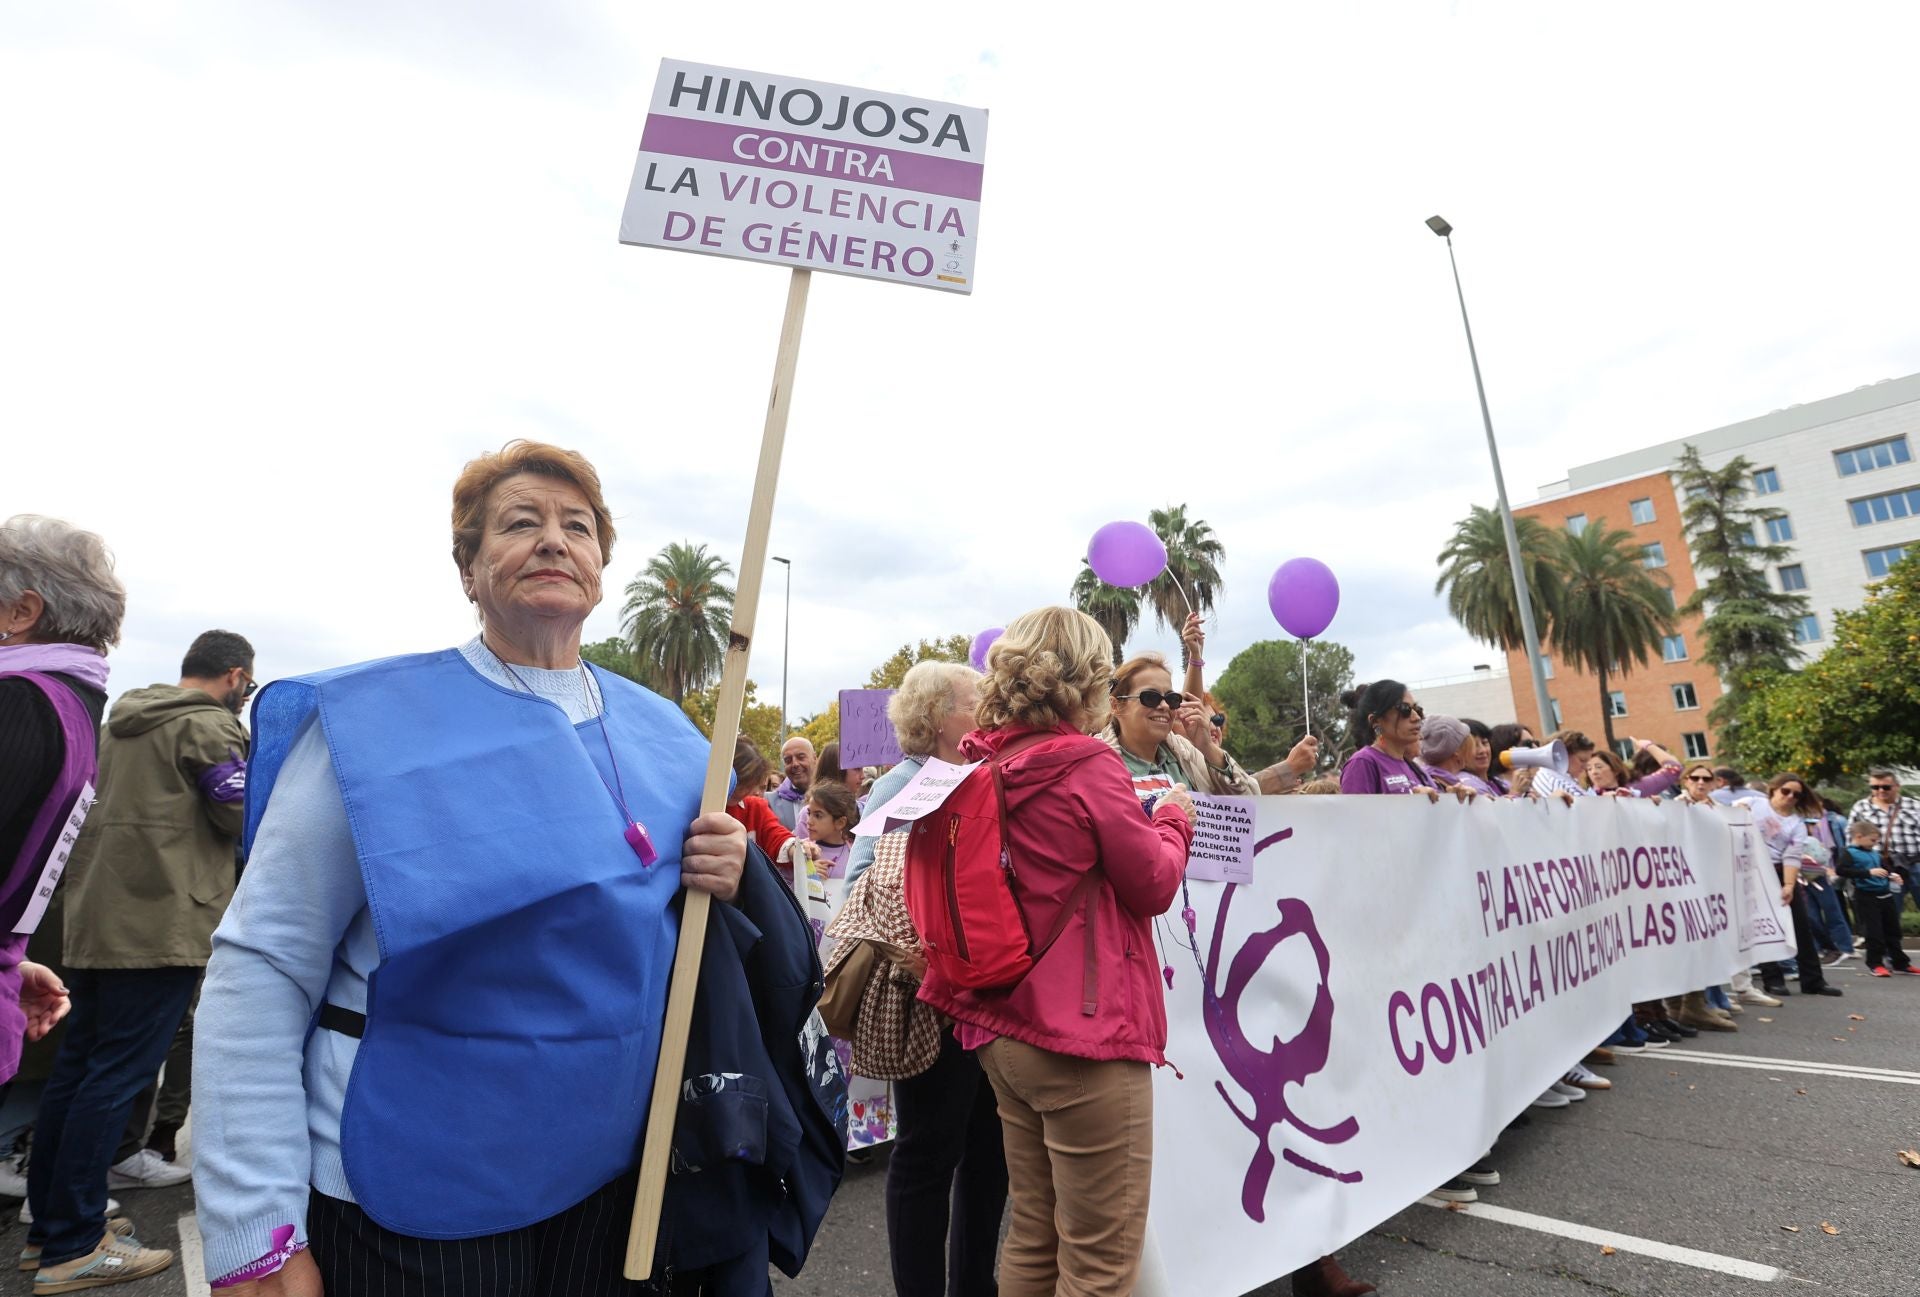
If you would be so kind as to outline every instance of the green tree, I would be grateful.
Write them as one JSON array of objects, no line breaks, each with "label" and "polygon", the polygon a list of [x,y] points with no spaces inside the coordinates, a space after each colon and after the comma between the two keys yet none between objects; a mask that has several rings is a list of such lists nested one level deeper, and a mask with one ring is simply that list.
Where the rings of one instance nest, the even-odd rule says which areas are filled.
[{"label": "green tree", "polygon": [[[1437,557],[1441,571],[1434,588],[1436,594],[1445,593],[1449,612],[1471,636],[1506,651],[1522,651],[1524,640],[1503,523],[1497,510],[1475,505],[1467,518],[1457,522],[1452,536]],[[1533,621],[1543,640],[1549,635],[1561,579],[1554,565],[1552,534],[1537,518],[1519,516],[1514,519],[1524,574],[1531,592]]]},{"label": "green tree", "polygon": [[1856,610],[1835,612],[1832,642],[1826,652],[1798,672],[1762,671],[1749,676],[1738,714],[1741,760],[1759,770],[1792,770],[1814,780],[1856,778],[1873,765],[1920,766],[1920,552],[1897,562],[1884,579],[1869,587],[1865,602]]},{"label": "green tree", "polygon": [[[1256,641],[1234,657],[1210,690],[1228,713],[1227,746],[1246,768],[1256,771],[1281,760],[1304,735],[1301,642],[1290,640]],[[1345,646],[1333,641],[1314,642],[1307,660],[1311,701],[1311,732],[1320,738],[1321,770],[1336,770],[1349,750],[1345,713],[1338,696],[1353,683],[1353,655]]]},{"label": "green tree", "polygon": [[837,699],[823,711],[800,721],[794,729],[794,734],[809,739],[817,752],[830,742],[837,742],[839,733],[839,708]]},{"label": "green tree", "polygon": [[[778,705],[758,702],[756,684],[751,679],[746,682],[740,730],[769,761],[777,772],[779,765],[779,749],[784,740],[781,734],[781,713]],[[681,701],[681,707],[702,733],[711,737],[720,686],[716,683],[706,688],[690,691]]]},{"label": "green tree", "polygon": [[627,641],[619,637],[612,637],[581,647],[580,656],[588,662],[641,684],[646,684],[646,679],[638,664],[634,660]]},{"label": "green tree", "polygon": [[1090,566],[1084,564],[1075,579],[1070,594],[1072,605],[1097,621],[1113,643],[1113,661],[1117,665],[1124,660],[1124,645],[1139,623],[1141,612],[1140,591],[1112,586],[1101,581]]},{"label": "green tree", "polygon": [[655,554],[627,587],[622,622],[634,658],[657,691],[677,701],[715,681],[721,672],[730,635],[733,590],[720,579],[733,573],[729,564],[702,545],[674,541]]},{"label": "green tree", "polygon": [[1614,739],[1608,675],[1628,674],[1634,665],[1646,665],[1658,651],[1661,638],[1673,630],[1672,597],[1664,576],[1645,566],[1642,551],[1628,530],[1606,528],[1605,519],[1596,519],[1579,533],[1561,532],[1554,535],[1554,563],[1561,580],[1551,642],[1563,660],[1596,674],[1606,741],[1611,749]]},{"label": "green tree", "polygon": [[939,661],[967,663],[971,653],[972,637],[965,634],[956,634],[939,639],[922,639],[916,644],[904,644],[870,673],[866,687],[871,689],[898,688],[910,668],[923,661]]},{"label": "green tree", "polygon": [[1708,469],[1693,444],[1685,446],[1676,479],[1685,501],[1682,514],[1698,588],[1680,609],[1681,614],[1702,614],[1703,657],[1720,675],[1724,693],[1709,713],[1709,721],[1720,733],[1719,748],[1724,754],[1744,760],[1737,720],[1755,679],[1787,673],[1802,655],[1792,639],[1792,627],[1811,610],[1806,597],[1772,590],[1766,569],[1791,555],[1789,545],[1761,541],[1767,523],[1784,515],[1782,510],[1749,504],[1752,463],[1740,456],[1718,469]]},{"label": "green tree", "polygon": [[1185,503],[1149,513],[1149,524],[1166,546],[1168,558],[1165,572],[1145,587],[1146,605],[1160,626],[1178,631],[1185,623],[1191,601],[1191,610],[1203,614],[1212,610],[1223,585],[1219,567],[1225,560],[1225,549],[1207,522],[1188,518]]}]

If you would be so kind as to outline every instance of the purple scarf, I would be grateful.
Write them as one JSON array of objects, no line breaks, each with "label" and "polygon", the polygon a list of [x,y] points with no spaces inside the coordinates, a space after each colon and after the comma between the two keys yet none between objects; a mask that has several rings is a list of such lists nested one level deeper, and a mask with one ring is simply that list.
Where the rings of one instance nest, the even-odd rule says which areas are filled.
[{"label": "purple scarf", "polygon": [[0,644],[0,675],[34,672],[55,672],[65,674],[104,692],[107,685],[109,667],[104,655],[92,649],[69,643],[26,643],[17,645]]},{"label": "purple scarf", "polygon": [[796,803],[804,800],[805,794],[795,788],[790,779],[784,779],[775,790],[774,795],[786,801]]}]

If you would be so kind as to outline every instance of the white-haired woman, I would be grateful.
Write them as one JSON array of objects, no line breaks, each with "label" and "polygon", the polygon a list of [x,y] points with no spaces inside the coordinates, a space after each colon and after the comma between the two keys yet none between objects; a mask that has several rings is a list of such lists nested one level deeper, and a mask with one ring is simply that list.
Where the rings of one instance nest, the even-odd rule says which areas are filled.
[{"label": "white-haired woman", "polygon": [[36,895],[69,821],[78,812],[82,790],[96,778],[97,738],[106,699],[106,648],[118,642],[126,601],[125,589],[114,573],[112,558],[100,536],[52,518],[21,514],[0,525],[0,868],[5,871],[0,891],[0,975],[0,1095],[17,1071],[23,1039],[41,1039],[68,1010],[67,990],[51,969],[24,960],[27,942],[46,906]]},{"label": "white-haired woman", "polygon": [[[892,1274],[897,1297],[992,1297],[999,1228],[1007,1197],[1007,1170],[995,1095],[975,1055],[960,1046],[950,1029],[942,1029],[939,1055],[927,1071],[892,1083],[898,1127],[887,1175],[886,1208]],[[922,662],[909,670],[889,702],[888,715],[905,758],[874,785],[868,806],[882,806],[933,758],[957,764],[967,762],[959,741],[974,728],[979,673],[962,663]],[[878,837],[857,838],[848,865],[849,886],[872,865]],[[898,887],[899,875],[883,870],[868,877],[868,886],[884,877]]]}]

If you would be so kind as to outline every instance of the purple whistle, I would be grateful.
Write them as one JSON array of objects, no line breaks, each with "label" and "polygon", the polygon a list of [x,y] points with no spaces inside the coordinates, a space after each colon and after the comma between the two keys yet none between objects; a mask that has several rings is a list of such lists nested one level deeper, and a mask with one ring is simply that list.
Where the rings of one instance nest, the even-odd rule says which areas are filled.
[{"label": "purple whistle", "polygon": [[629,824],[625,832],[625,839],[644,866],[651,866],[658,858],[658,854],[644,826],[637,821]]}]

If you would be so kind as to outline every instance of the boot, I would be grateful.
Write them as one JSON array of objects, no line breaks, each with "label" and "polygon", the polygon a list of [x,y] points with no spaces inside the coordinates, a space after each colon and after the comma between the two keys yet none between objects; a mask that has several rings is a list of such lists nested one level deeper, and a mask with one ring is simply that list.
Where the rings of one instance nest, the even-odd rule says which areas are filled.
[{"label": "boot", "polygon": [[1293,1297],[1364,1297],[1377,1291],[1374,1285],[1353,1279],[1344,1270],[1334,1256],[1325,1256],[1294,1272],[1291,1277]]},{"label": "boot", "polygon": [[1716,1013],[1707,1001],[1703,992],[1697,991],[1683,996],[1679,1021],[1683,1024],[1700,1030],[1713,1031],[1736,1031],[1739,1027],[1729,1018]]}]

